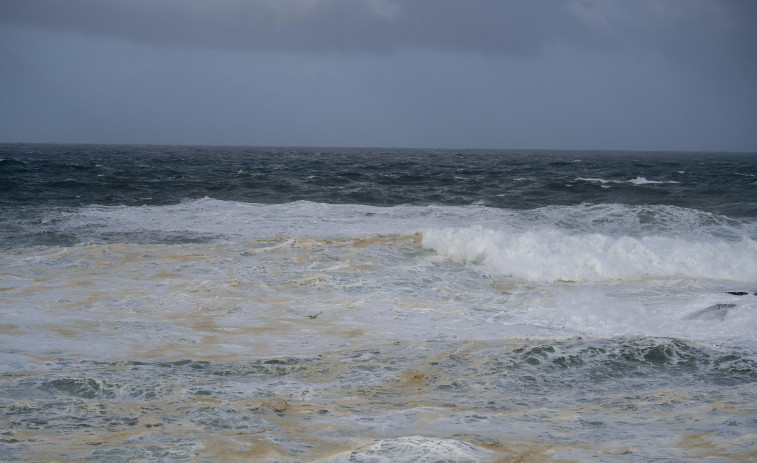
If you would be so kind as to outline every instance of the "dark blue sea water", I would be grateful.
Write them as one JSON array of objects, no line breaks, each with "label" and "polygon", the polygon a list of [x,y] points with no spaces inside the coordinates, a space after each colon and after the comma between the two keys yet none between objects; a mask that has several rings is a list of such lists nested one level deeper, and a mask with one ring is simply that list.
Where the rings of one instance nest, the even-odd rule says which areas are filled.
[{"label": "dark blue sea water", "polygon": [[583,203],[664,204],[697,209],[733,217],[754,217],[757,212],[757,157],[753,154],[656,152],[417,150],[160,146],[44,145],[0,145],[3,202],[13,206],[162,205],[201,198],[271,204],[302,200],[335,204],[362,204],[374,206],[419,205],[483,205],[500,208],[527,209],[555,205],[574,205]]},{"label": "dark blue sea water", "polygon": [[446,150],[5,144],[0,149],[0,453],[6,461],[750,461],[757,453],[757,154],[647,152]]}]

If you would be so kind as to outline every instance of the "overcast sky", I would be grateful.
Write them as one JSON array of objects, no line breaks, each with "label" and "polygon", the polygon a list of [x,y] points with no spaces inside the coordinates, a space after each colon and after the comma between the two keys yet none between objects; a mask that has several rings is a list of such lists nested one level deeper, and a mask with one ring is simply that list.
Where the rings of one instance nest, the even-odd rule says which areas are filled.
[{"label": "overcast sky", "polygon": [[52,142],[333,146],[757,151],[757,0],[91,0],[0,0],[0,142]]}]

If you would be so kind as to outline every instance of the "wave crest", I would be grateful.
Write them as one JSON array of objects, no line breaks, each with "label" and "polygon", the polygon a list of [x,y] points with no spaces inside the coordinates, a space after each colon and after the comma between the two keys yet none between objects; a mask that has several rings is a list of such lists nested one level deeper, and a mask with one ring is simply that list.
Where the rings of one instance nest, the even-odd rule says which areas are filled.
[{"label": "wave crest", "polygon": [[737,241],[695,241],[679,238],[660,236],[641,237],[613,236],[597,233],[570,234],[557,229],[546,229],[512,232],[474,226],[465,228],[448,228],[427,230],[423,233],[422,246],[459,263],[480,266],[491,272],[532,281],[593,281],[640,278],[646,276],[681,276],[748,281],[757,280],[757,242],[747,238]]}]

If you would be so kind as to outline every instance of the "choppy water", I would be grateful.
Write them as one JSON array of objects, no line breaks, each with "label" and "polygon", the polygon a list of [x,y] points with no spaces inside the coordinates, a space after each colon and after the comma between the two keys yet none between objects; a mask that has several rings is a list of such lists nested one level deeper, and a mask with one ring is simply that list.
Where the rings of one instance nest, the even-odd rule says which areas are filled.
[{"label": "choppy water", "polygon": [[0,455],[6,461],[713,461],[753,461],[757,455],[757,156],[744,154],[453,151],[130,146],[0,145]]}]

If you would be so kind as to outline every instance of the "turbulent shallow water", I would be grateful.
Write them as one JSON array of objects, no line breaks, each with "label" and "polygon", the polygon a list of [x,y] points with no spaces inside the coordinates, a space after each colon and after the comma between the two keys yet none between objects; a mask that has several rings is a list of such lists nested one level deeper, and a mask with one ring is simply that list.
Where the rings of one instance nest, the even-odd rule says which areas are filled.
[{"label": "turbulent shallow water", "polygon": [[757,156],[748,154],[551,152],[55,145],[0,145],[0,453],[6,461],[454,461],[753,461],[757,455]]}]

